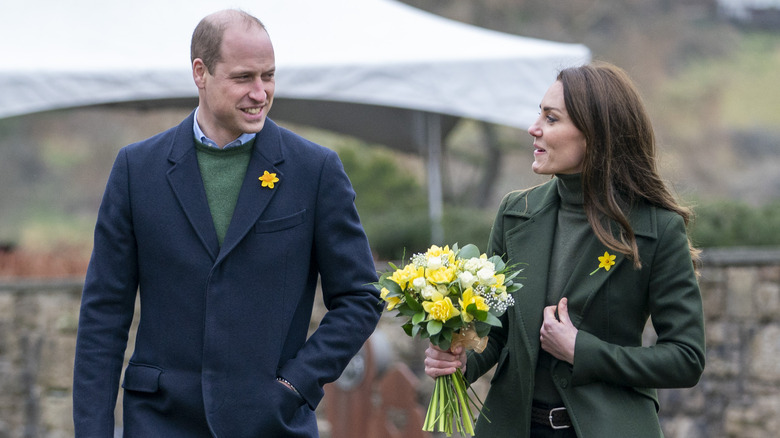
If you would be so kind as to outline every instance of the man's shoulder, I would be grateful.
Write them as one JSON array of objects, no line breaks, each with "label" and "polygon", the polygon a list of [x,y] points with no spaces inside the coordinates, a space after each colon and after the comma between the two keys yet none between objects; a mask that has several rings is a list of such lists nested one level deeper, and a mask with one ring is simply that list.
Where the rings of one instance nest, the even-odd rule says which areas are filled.
[{"label": "man's shoulder", "polygon": [[151,153],[166,154],[171,153],[171,148],[176,141],[182,141],[184,138],[190,140],[192,144],[189,146],[194,146],[194,134],[192,134],[192,117],[190,116],[179,124],[145,139],[129,144],[123,148],[129,153],[136,154],[147,154]]}]

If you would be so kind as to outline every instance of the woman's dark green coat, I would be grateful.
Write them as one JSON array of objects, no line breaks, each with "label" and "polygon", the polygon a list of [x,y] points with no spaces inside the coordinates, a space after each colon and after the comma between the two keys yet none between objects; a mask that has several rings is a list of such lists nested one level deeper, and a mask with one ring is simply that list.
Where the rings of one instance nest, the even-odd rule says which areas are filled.
[{"label": "woman's dark green coat", "polygon": [[[573,365],[554,359],[551,370],[554,382],[569,412],[578,436],[582,438],[663,437],[657,416],[658,404],[655,388],[688,387],[696,385],[704,368],[705,354],[704,327],[701,297],[691,258],[683,219],[675,213],[648,205],[640,205],[631,212],[630,218],[636,237],[643,268],[635,270],[632,261],[619,254],[610,270],[601,269],[590,275],[599,265],[598,257],[609,251],[595,236],[575,254],[574,270],[564,292],[572,322],[578,328]],[[503,328],[491,331],[489,345],[482,354],[470,354],[467,365],[467,378],[472,382],[497,364],[485,404],[487,421],[480,419],[477,424],[477,436],[491,438],[528,436],[535,369],[540,348],[540,334],[557,213],[560,201],[554,180],[530,190],[510,193],[502,201],[491,235],[488,252],[501,255],[510,263],[524,263],[524,287],[515,294],[516,304],[503,317]],[[653,346],[642,346],[642,334],[649,316],[659,338]]]}]

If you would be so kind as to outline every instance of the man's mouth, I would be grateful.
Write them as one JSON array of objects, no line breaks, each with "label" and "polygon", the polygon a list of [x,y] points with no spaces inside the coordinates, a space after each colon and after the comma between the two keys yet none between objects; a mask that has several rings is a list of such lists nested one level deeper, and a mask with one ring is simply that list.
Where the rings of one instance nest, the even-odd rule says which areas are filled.
[{"label": "man's mouth", "polygon": [[242,111],[251,115],[255,115],[259,114],[262,110],[262,108],[243,108]]}]

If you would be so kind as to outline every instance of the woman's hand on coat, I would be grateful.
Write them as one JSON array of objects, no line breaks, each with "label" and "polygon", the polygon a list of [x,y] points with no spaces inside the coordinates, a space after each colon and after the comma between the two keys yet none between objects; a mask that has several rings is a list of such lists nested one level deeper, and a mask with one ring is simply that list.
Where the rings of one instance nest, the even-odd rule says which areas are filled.
[{"label": "woman's hand on coat", "polygon": [[541,348],[560,360],[565,361],[573,365],[574,361],[575,343],[578,330],[574,326],[569,318],[567,298],[562,298],[557,306],[546,306],[543,314],[544,318],[540,334]]},{"label": "woman's hand on coat", "polygon": [[434,378],[455,373],[459,367],[461,372],[465,372],[466,366],[466,353],[463,347],[456,347],[453,351],[443,350],[430,343],[425,352],[426,357],[424,362],[425,366],[425,373],[431,377]]}]

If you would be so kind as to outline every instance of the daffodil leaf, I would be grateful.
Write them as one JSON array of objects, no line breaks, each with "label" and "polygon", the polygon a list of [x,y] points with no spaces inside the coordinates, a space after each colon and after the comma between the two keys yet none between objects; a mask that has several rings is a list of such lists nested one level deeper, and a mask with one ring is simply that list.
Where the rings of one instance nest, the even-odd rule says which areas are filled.
[{"label": "daffodil leaf", "polygon": [[422,305],[414,299],[414,298],[408,291],[404,292],[405,300],[405,301],[410,308],[416,312],[422,311],[423,309]]},{"label": "daffodil leaf", "polygon": [[442,323],[436,320],[432,320],[428,322],[427,327],[427,332],[432,336],[437,334],[441,332],[442,328]]},{"label": "daffodil leaf", "polygon": [[479,258],[481,254],[477,246],[473,244],[468,244],[459,250],[458,257],[464,259]]},{"label": "daffodil leaf", "polygon": [[490,325],[480,321],[476,321],[474,324],[475,330],[477,334],[479,337],[483,337],[488,335],[491,329]]},{"label": "daffodil leaf", "polygon": [[487,317],[488,313],[487,311],[483,310],[479,310],[476,305],[477,304],[472,303],[467,306],[466,311],[470,314],[474,316],[477,320],[481,321],[485,321]]},{"label": "daffodil leaf", "polygon": [[404,303],[397,305],[396,308],[400,314],[399,316],[413,317],[417,312],[412,309]]},{"label": "daffodil leaf", "polygon": [[451,318],[444,323],[444,327],[445,327],[453,329],[459,329],[463,324],[463,322],[459,315],[455,317]]},{"label": "daffodil leaf", "polygon": [[438,333],[438,334],[431,336],[430,341],[439,348],[443,350],[447,350],[451,347],[452,339],[452,331],[445,330]]},{"label": "daffodil leaf", "polygon": [[387,296],[395,296],[399,297],[404,296],[404,293],[400,286],[394,281],[388,278],[380,280],[381,286],[385,288],[389,291]]},{"label": "daffodil leaf", "polygon": [[414,336],[413,332],[413,328],[414,326],[410,323],[406,323],[401,326],[407,335],[412,337]]}]

